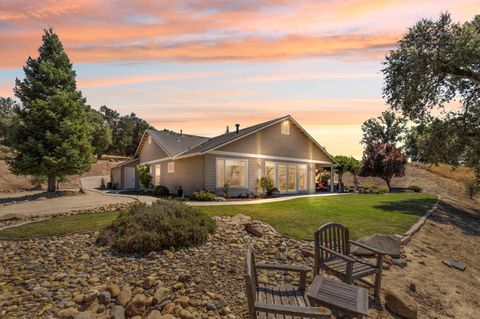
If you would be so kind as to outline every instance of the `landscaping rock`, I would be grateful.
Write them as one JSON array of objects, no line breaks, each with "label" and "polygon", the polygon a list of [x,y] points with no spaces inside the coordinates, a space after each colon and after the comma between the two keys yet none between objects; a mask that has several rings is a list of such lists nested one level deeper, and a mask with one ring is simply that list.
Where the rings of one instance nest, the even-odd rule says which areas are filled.
[{"label": "landscaping rock", "polygon": [[156,291],[153,298],[154,303],[159,304],[163,301],[168,297],[170,293],[170,289],[166,288],[160,288],[156,290]]},{"label": "landscaping rock", "polygon": [[154,310],[150,312],[145,318],[146,319],[161,319],[162,317],[162,316],[161,312],[157,310]]},{"label": "landscaping rock", "polygon": [[78,315],[79,311],[73,308],[66,308],[68,309],[64,309],[58,312],[58,318],[63,319],[73,319]]},{"label": "landscaping rock", "polygon": [[105,291],[106,292],[103,292],[98,295],[98,299],[99,301],[102,305],[110,303],[111,299],[111,294],[109,292]]},{"label": "landscaping rock", "polygon": [[132,293],[130,289],[128,288],[123,288],[117,298],[119,304],[125,307],[130,300],[132,296]]},{"label": "landscaping rock", "polygon": [[261,237],[264,235],[264,231],[260,223],[258,222],[252,222],[245,224],[245,230],[249,233],[256,237]]},{"label": "landscaping rock", "polygon": [[401,258],[395,258],[391,260],[392,264],[394,265],[402,268],[407,266],[407,261],[405,259]]},{"label": "landscaping rock", "polygon": [[[385,254],[393,257],[397,257],[401,255],[401,239],[394,235],[378,234],[374,234],[374,235],[363,237],[357,240],[359,242],[366,245],[384,252]],[[365,249],[351,244],[351,253],[360,256],[371,256],[375,254],[370,251]]]},{"label": "landscaping rock", "polygon": [[448,266],[449,267],[454,268],[459,270],[464,271],[466,270],[466,266],[463,262],[451,260],[442,260],[442,263]]},{"label": "landscaping rock", "polygon": [[244,225],[250,222],[252,217],[241,214],[237,214],[230,219],[230,223],[234,225]]},{"label": "landscaping rock", "polygon": [[139,316],[143,315],[147,301],[147,300],[146,296],[142,294],[138,294],[133,297],[130,301],[125,308],[125,313],[130,317],[138,315]]},{"label": "landscaping rock", "polygon": [[111,295],[111,297],[115,298],[119,295],[121,290],[120,289],[117,285],[113,283],[109,283],[106,288],[106,289]]},{"label": "landscaping rock", "polygon": [[111,318],[114,319],[125,319],[125,310],[123,306],[118,305],[114,305],[111,310]]},{"label": "landscaping rock", "polygon": [[417,304],[414,299],[405,293],[391,289],[387,289],[385,293],[385,303],[388,308],[394,313],[404,318],[409,319],[416,319],[417,317],[418,308]]}]

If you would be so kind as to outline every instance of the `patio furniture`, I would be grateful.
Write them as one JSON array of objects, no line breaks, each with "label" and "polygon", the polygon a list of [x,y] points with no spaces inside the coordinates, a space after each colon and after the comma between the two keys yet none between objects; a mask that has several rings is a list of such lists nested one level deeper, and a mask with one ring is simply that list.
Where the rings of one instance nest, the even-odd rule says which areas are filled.
[{"label": "patio furniture", "polygon": [[364,288],[348,284],[338,281],[330,279],[317,275],[312,283],[307,290],[307,296],[310,300],[312,304],[317,305],[325,306],[333,310],[337,310],[338,312],[346,315],[355,316],[360,319],[364,316],[368,316],[368,290]]},{"label": "patio furniture", "polygon": [[[301,318],[330,318],[331,312],[325,308],[311,307],[309,300],[306,296],[305,292],[306,284],[306,273],[311,270],[307,267],[291,265],[277,264],[270,264],[256,263],[251,244],[247,247],[246,266],[246,285],[249,315],[249,319],[262,318],[280,318],[284,319]],[[258,282],[257,271],[259,269],[293,272],[299,273],[301,277],[299,287],[275,287],[262,284]]]},{"label": "patio furniture", "polygon": [[[356,242],[349,239],[349,232],[347,228],[340,224],[334,223],[329,223],[320,227],[315,233],[314,239],[315,243],[315,262],[314,271],[315,275],[319,274],[321,268],[328,273],[336,276],[349,285],[356,280],[374,288],[374,296],[376,304],[380,304],[380,294],[382,270],[382,266],[384,253],[367,245]],[[350,245],[355,245],[370,251],[376,255],[376,263],[372,264],[368,260],[355,256],[350,253]],[[373,285],[369,280],[365,280],[365,277],[375,275],[375,279]]]}]

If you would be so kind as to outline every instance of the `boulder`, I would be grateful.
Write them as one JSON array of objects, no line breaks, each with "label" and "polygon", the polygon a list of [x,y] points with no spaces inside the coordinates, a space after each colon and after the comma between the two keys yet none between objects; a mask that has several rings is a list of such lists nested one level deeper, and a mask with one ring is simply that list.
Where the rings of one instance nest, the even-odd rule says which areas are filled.
[{"label": "boulder", "polygon": [[244,225],[250,222],[251,221],[251,217],[241,214],[237,214],[230,219],[230,223],[236,225]]},{"label": "boulder", "polygon": [[261,237],[264,235],[264,231],[260,223],[258,222],[252,222],[245,224],[245,230],[252,235],[256,237]]},{"label": "boulder", "polygon": [[385,293],[385,303],[388,308],[394,313],[404,318],[409,319],[416,319],[417,317],[418,307],[416,301],[406,293],[398,291],[391,289],[387,289]]},{"label": "boulder", "polygon": [[[400,238],[394,235],[374,234],[374,235],[363,237],[357,240],[357,242],[364,244],[384,252],[387,256],[388,255],[395,257],[400,256],[401,252],[401,242]],[[361,256],[370,256],[375,254],[370,251],[365,249],[351,244],[351,253]]]},{"label": "boulder", "polygon": [[132,293],[130,289],[126,288],[124,288],[119,294],[117,299],[119,304],[125,307],[130,300],[132,296]]}]

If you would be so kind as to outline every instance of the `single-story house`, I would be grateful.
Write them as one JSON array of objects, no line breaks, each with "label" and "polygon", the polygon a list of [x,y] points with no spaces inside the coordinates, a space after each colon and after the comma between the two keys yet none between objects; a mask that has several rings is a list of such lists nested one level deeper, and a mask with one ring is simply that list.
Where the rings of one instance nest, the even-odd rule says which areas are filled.
[{"label": "single-story house", "polygon": [[154,184],[168,187],[171,193],[175,193],[177,188],[181,187],[186,195],[198,190],[204,189],[223,195],[225,183],[229,183],[229,196],[247,195],[258,191],[258,180],[263,176],[269,176],[281,194],[304,193],[315,193],[316,171],[328,169],[332,171],[336,163],[331,155],[289,115],[242,129],[236,123],[236,130],[229,132],[228,127],[224,134],[211,138],[180,133],[164,130],[160,131],[151,129],[145,131],[132,160],[122,163],[111,170],[112,182],[122,189],[141,189],[135,165],[149,165]]}]

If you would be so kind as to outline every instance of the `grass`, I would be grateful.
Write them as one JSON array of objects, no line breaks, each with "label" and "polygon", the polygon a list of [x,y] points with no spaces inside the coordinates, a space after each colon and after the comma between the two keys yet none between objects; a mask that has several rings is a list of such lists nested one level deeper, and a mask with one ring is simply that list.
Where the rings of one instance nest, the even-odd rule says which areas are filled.
[{"label": "grass", "polygon": [[[432,207],[436,200],[436,196],[420,193],[391,193],[386,195],[358,194],[339,196],[313,197],[295,199],[280,202],[250,205],[218,206],[209,206],[200,208],[210,215],[223,215],[232,216],[241,213],[270,224],[283,234],[304,239],[312,239],[313,232],[321,225],[328,222],[338,222],[347,226],[350,230],[352,239],[376,233],[403,234],[412,225],[428,210]],[[0,231],[0,237],[21,239],[51,236],[57,236],[101,230],[113,222],[117,216],[118,212],[109,212],[105,213],[82,214],[63,216]]]},{"label": "grass", "polygon": [[342,196],[314,197],[295,199],[287,201],[263,204],[228,206],[210,206],[201,208],[210,215],[223,215],[232,216],[238,214],[243,214],[270,224],[277,230],[286,235],[303,239],[312,239],[314,231],[324,224],[330,222],[337,222],[345,225],[349,228],[351,238],[354,239],[375,233],[402,234],[408,230],[426,211],[430,209],[436,201],[436,197],[432,195],[415,193],[390,193],[385,195],[355,194]]},{"label": "grass", "polygon": [[75,233],[82,233],[100,230],[111,224],[116,218],[119,212],[107,212],[103,213],[90,213],[71,215],[56,217],[46,220],[32,223],[17,227],[9,228],[0,231],[0,238],[4,238],[21,239],[54,236],[60,236]]}]

